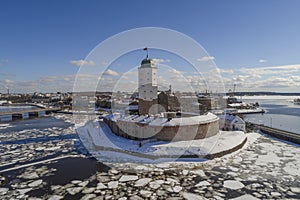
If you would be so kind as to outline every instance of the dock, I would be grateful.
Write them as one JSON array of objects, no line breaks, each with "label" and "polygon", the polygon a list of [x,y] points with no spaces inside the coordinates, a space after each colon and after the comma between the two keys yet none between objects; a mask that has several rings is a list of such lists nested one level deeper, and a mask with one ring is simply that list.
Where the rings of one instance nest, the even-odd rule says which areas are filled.
[{"label": "dock", "polygon": [[251,122],[247,122],[246,121],[247,125],[253,126],[257,129],[261,130],[262,132],[274,137],[291,142],[298,144],[300,144],[300,133],[295,133],[283,130],[270,127],[260,124],[256,124]]},{"label": "dock", "polygon": [[265,110],[261,108],[249,109],[242,109],[230,108],[226,108],[228,109],[224,109],[224,113],[237,114],[252,114],[265,113]]}]

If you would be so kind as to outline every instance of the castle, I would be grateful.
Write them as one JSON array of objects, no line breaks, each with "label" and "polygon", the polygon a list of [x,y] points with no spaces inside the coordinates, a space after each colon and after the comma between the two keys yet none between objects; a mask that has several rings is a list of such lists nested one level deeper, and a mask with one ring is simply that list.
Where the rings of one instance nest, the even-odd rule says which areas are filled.
[{"label": "castle", "polygon": [[147,114],[154,115],[159,114],[165,112],[175,112],[180,110],[180,105],[178,100],[176,96],[172,92],[171,85],[168,91],[158,91],[157,76],[157,68],[154,63],[152,59],[148,58],[148,53],[146,58],[142,60],[141,65],[138,69],[138,82],[139,104],[139,115],[149,115]]},{"label": "castle", "polygon": [[123,116],[119,113],[115,113],[107,115],[103,119],[115,134],[126,138],[138,140],[149,139],[154,139],[167,141],[176,140],[176,141],[183,140],[201,139],[215,135],[219,133],[219,118],[214,114],[207,112],[205,114],[195,113],[190,113],[178,112],[182,106],[186,106],[189,107],[190,105],[180,105],[180,104],[176,96],[172,94],[171,86],[168,91],[158,92],[157,68],[153,60],[149,58],[147,52],[147,57],[143,59],[139,68],[138,69],[138,93],[139,98],[138,109],[138,115],[133,115]]}]

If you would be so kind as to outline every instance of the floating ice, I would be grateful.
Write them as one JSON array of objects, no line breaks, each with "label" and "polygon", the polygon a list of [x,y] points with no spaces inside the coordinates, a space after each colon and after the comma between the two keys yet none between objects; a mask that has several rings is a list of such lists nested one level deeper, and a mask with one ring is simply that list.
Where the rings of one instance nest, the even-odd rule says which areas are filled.
[{"label": "floating ice", "polygon": [[243,188],[245,185],[242,183],[238,181],[234,180],[228,180],[224,181],[224,182],[223,186],[227,188],[235,190]]}]

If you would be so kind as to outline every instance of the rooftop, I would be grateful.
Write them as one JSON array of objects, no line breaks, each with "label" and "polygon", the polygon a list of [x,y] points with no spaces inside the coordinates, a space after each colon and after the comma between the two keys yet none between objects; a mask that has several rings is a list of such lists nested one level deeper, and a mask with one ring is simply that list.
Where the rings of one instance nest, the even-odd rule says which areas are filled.
[{"label": "rooftop", "polygon": [[217,116],[211,113],[208,113],[204,115],[184,115],[187,117],[173,118],[169,119],[163,117],[142,115],[142,116],[137,115],[121,116],[120,114],[116,113],[114,114],[110,114],[105,116],[106,119],[109,119],[115,121],[123,121],[139,123],[152,125],[153,126],[172,126],[200,124],[203,124],[214,121],[219,119]]}]

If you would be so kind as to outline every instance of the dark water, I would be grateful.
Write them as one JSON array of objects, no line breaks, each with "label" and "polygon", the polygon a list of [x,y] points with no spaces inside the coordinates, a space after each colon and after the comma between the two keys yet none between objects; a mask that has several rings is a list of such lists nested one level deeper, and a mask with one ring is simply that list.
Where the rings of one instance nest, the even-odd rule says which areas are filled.
[{"label": "dark water", "polygon": [[53,175],[46,178],[47,179],[46,181],[52,185],[64,185],[72,181],[73,180],[83,180],[89,177],[97,172],[97,171],[102,172],[107,172],[110,168],[107,166],[99,162],[95,159],[77,158],[67,158],[60,160],[47,166],[49,168],[54,168],[58,170]]},{"label": "dark water", "polygon": [[[47,169],[55,169],[55,172],[39,178],[43,180],[44,183],[48,183],[42,188],[38,188],[27,193],[29,196],[38,197],[42,197],[47,194],[52,194],[51,187],[53,185],[64,185],[74,180],[84,180],[88,178],[97,172],[107,172],[110,168],[94,159],[76,157],[74,158],[65,158],[54,161],[50,163],[35,165],[34,168],[39,168],[45,165]],[[24,172],[24,168],[12,171],[2,173],[7,179],[3,186],[10,188],[12,184],[19,182],[27,181],[17,177]],[[91,181],[87,186],[94,187],[97,185],[97,181]],[[67,194],[64,199],[78,199],[73,196]],[[84,195],[80,194],[79,198]]]}]

